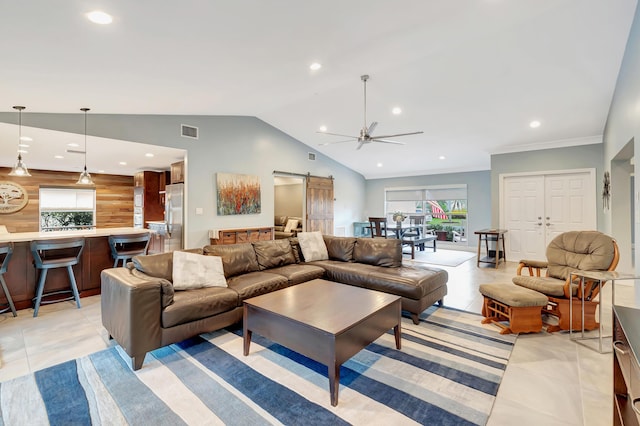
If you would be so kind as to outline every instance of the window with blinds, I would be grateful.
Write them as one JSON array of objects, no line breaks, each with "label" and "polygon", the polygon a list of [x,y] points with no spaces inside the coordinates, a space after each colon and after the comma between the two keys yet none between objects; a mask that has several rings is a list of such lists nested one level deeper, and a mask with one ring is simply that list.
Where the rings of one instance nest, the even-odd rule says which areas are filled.
[{"label": "window with blinds", "polygon": [[386,216],[390,222],[397,213],[401,213],[405,217],[404,221],[408,224],[411,220],[411,216],[423,216],[428,229],[432,229],[439,234],[438,238],[443,241],[462,242],[466,244],[467,222],[467,184],[460,185],[450,185],[392,188],[385,189],[385,210]]},{"label": "window with blinds", "polygon": [[48,187],[40,187],[39,194],[40,222],[40,231],[45,231],[78,230],[95,228],[95,189],[91,188],[70,188]]}]

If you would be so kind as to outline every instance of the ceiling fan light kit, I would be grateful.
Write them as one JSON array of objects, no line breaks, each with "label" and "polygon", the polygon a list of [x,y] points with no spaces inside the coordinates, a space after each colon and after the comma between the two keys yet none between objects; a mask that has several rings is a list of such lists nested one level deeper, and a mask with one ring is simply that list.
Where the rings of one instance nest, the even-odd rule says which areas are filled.
[{"label": "ceiling fan light kit", "polygon": [[344,137],[350,138],[345,140],[322,143],[319,145],[324,146],[334,144],[355,141],[359,142],[355,150],[361,149],[364,144],[375,142],[398,145],[404,145],[405,143],[389,139],[404,136],[422,134],[422,131],[395,134],[379,136],[371,136],[378,123],[374,121],[367,128],[367,101],[366,97],[367,93],[366,89],[367,81],[371,78],[367,74],[360,76],[364,86],[364,118],[363,125],[358,136],[349,135],[325,132],[316,132],[328,135]]}]

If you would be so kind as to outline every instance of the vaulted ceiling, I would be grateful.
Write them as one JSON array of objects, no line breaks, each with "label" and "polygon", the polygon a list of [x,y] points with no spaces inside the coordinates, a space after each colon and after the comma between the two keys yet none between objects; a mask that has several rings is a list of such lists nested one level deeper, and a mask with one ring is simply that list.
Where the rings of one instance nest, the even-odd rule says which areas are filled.
[{"label": "vaulted ceiling", "polygon": [[[288,0],[184,1],[67,0],[4,1],[0,7],[0,33],[2,60],[0,71],[0,110],[11,111],[11,105],[26,105],[26,112],[71,113],[86,105],[97,113],[236,115],[255,116],[369,178],[489,169],[491,153],[598,142],[603,131],[637,0],[504,0],[326,1],[309,2]],[[421,131],[425,133],[396,139],[406,145],[370,143],[356,151],[356,141],[324,146],[320,143],[346,139],[317,133],[322,125],[331,133],[357,135],[364,123],[362,74],[371,76],[367,84],[367,124],[377,120],[376,135]],[[87,13],[98,8],[114,16],[111,25],[96,25],[85,18]],[[15,153],[15,134],[0,127],[0,151]],[[323,66],[316,71],[309,68],[315,61]],[[541,123],[536,129],[529,126],[534,119]],[[401,108],[402,114],[392,114],[393,107]],[[38,155],[37,145],[30,155]]]}]

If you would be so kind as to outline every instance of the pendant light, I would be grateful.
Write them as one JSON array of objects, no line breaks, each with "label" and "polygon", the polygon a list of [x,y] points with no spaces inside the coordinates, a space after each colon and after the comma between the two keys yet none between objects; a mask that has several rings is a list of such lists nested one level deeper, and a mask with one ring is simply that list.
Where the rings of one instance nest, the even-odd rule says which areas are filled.
[{"label": "pendant light", "polygon": [[23,106],[13,106],[19,113],[19,130],[18,149],[18,153],[17,162],[9,174],[9,176],[31,176],[26,165],[23,161],[21,155],[20,149],[21,139],[21,114],[25,107]]},{"label": "pendant light", "polygon": [[81,108],[80,110],[84,112],[84,160],[85,158],[84,165],[84,169],[79,178],[76,184],[87,185],[91,185],[94,183],[90,175],[87,170],[86,162],[87,150],[87,112],[91,109],[87,108]]}]

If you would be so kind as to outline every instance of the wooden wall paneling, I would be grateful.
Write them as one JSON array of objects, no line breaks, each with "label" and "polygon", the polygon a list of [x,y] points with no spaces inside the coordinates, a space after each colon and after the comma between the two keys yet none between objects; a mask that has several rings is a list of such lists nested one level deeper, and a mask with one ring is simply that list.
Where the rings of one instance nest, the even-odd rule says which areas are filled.
[{"label": "wooden wall paneling", "polygon": [[[53,186],[64,186],[75,187],[79,173],[30,169],[31,177],[19,177],[7,176],[11,169],[6,167],[0,167],[0,180],[18,183],[25,188],[29,197],[28,205],[19,212],[0,215],[0,224],[5,225],[9,232],[37,232],[39,228],[39,191],[40,185]],[[96,191],[96,226],[100,228],[123,227],[133,227],[133,177],[118,175],[93,174]]]}]

